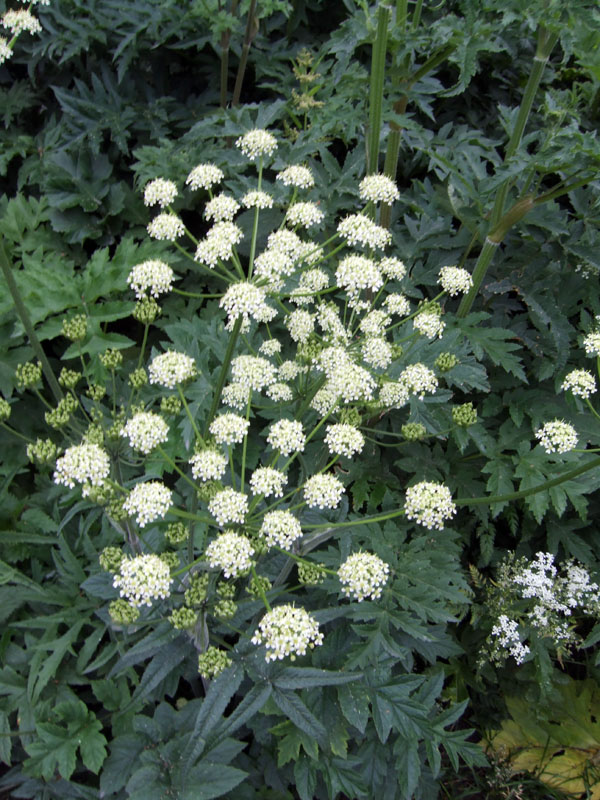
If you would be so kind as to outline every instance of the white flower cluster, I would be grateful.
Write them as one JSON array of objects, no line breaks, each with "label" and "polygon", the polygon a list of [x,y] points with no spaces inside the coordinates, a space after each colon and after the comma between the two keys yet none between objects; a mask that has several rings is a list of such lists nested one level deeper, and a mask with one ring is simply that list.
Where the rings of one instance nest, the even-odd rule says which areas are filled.
[{"label": "white flower cluster", "polygon": [[290,402],[293,398],[293,392],[287,384],[283,383],[273,383],[266,391],[266,395],[275,402]]},{"label": "white flower cluster", "polygon": [[368,312],[361,320],[359,324],[360,330],[367,336],[384,336],[386,327],[390,324],[391,319],[383,309],[376,309]]},{"label": "white flower cluster", "polygon": [[7,10],[1,20],[4,28],[10,30],[13,35],[19,35],[23,30],[32,34],[41,32],[42,28],[37,18],[27,9]]},{"label": "white flower cluster", "polygon": [[465,269],[454,266],[445,266],[440,269],[438,282],[442,287],[450,296],[454,296],[460,293],[467,293],[473,285],[472,277]]},{"label": "white flower cluster", "polygon": [[236,578],[250,569],[252,564],[252,557],[255,552],[248,538],[231,531],[225,531],[209,544],[206,550],[206,556],[211,567],[218,567],[223,570],[225,578]]},{"label": "white flower cluster", "polygon": [[235,144],[250,161],[252,161],[259,157],[266,155],[270,156],[277,148],[277,141],[275,137],[267,131],[263,129],[253,129],[237,139]]},{"label": "white flower cluster", "polygon": [[225,261],[229,260],[233,253],[233,247],[243,239],[243,231],[231,221],[220,221],[215,224],[207,233],[205,238],[198,243],[194,258],[198,262],[204,264],[210,268],[214,268],[220,260]]},{"label": "white flower cluster", "polygon": [[340,347],[330,347],[321,352],[316,366],[325,372],[327,379],[325,386],[317,393],[313,407],[321,413],[326,413],[335,405],[338,399],[345,404],[360,400],[371,401],[376,385],[375,380],[367,370],[354,363],[345,349]]},{"label": "white flower cluster", "polygon": [[338,570],[339,578],[344,587],[342,591],[348,596],[353,596],[359,603],[368,598],[378,599],[381,595],[389,573],[389,565],[375,555],[364,552],[359,552],[348,557]]},{"label": "white flower cluster", "polygon": [[272,424],[267,437],[267,441],[274,450],[278,450],[283,456],[288,456],[294,452],[303,452],[305,445],[305,436],[303,432],[302,422],[283,419]]},{"label": "white flower cluster", "polygon": [[178,194],[176,183],[162,178],[158,178],[146,184],[144,191],[144,202],[146,206],[152,206],[158,204],[162,208],[171,204]]},{"label": "white flower cluster", "polygon": [[299,188],[307,189],[312,188],[315,184],[314,178],[309,168],[302,166],[293,165],[286,168],[277,174],[276,179],[282,182],[284,186],[293,186]]},{"label": "white flower cluster", "polygon": [[588,370],[576,369],[569,373],[561,385],[561,389],[565,391],[570,390],[574,396],[578,396],[584,399],[588,399],[590,395],[596,392],[596,384],[594,376]]},{"label": "white flower cluster", "polygon": [[213,186],[221,182],[225,176],[222,170],[214,165],[206,163],[203,163],[196,166],[188,175],[186,179],[186,185],[189,185],[192,190],[196,190],[202,188],[209,191]]},{"label": "white flower cluster", "polygon": [[336,424],[328,425],[326,429],[326,435],[324,440],[331,454],[341,455],[350,458],[356,454],[360,453],[364,447],[365,441],[363,434],[353,425],[341,424]]},{"label": "white flower cluster", "polygon": [[287,316],[285,323],[291,337],[293,341],[302,343],[307,342],[315,327],[315,318],[311,313],[303,309],[297,309]]},{"label": "white flower cluster", "polygon": [[316,203],[310,202],[297,202],[289,207],[286,216],[287,223],[292,227],[296,227],[309,228],[321,222],[324,218],[324,213],[318,207]]},{"label": "white flower cluster", "polygon": [[283,488],[287,483],[287,476],[282,472],[273,468],[267,467],[259,467],[253,473],[250,479],[250,487],[253,495],[257,496],[262,495],[265,497],[283,497]]},{"label": "white flower cluster", "polygon": [[358,255],[348,255],[340,263],[336,271],[336,281],[338,286],[346,290],[350,296],[356,295],[363,290],[368,290],[377,291],[383,284],[383,279],[381,274],[374,261],[365,257]]},{"label": "white flower cluster", "polygon": [[169,598],[171,581],[169,566],[156,555],[149,554],[122,559],[119,569],[119,574],[114,575],[113,584],[114,588],[120,588],[120,597],[125,597],[130,605],[137,607],[145,605],[151,606],[153,600]]},{"label": "white flower cluster", "polygon": [[569,451],[576,447],[577,443],[577,433],[573,426],[561,420],[556,420],[545,423],[542,428],[538,429],[535,433],[536,438],[539,439],[541,445],[547,453],[564,453]]},{"label": "white flower cluster", "polygon": [[409,401],[409,390],[404,382],[385,381],[380,389],[379,396],[379,401],[382,406],[386,408],[394,408],[398,409],[403,407]]},{"label": "white flower cluster", "polygon": [[390,280],[400,281],[406,274],[406,267],[402,261],[394,257],[386,257],[381,259],[378,266],[381,272]]},{"label": "white flower cluster", "polygon": [[522,663],[529,652],[530,648],[522,643],[518,631],[518,623],[514,620],[510,619],[507,615],[500,615],[498,619],[498,624],[493,627],[491,632],[493,636],[497,637],[497,642],[494,649],[500,647],[507,651],[507,654],[512,655],[519,666]]},{"label": "white flower cluster", "polygon": [[291,605],[282,605],[275,608],[265,614],[251,640],[253,644],[259,645],[264,644],[267,650],[266,662],[280,660],[290,655],[293,661],[297,655],[305,655],[308,649],[323,644],[323,634],[319,632],[319,624],[302,608],[297,608]]},{"label": "white flower cluster", "polygon": [[237,319],[242,316],[242,331],[246,330],[251,318],[259,322],[269,322],[277,316],[277,312],[266,303],[266,293],[264,289],[249,282],[241,282],[239,283],[231,284],[218,304],[226,311],[228,318],[226,326],[226,330],[232,330]]},{"label": "white flower cluster", "polygon": [[394,181],[385,175],[381,174],[373,174],[365,177],[359,184],[359,192],[360,198],[364,201],[377,203],[382,202],[388,205],[399,199],[400,194]]},{"label": "white flower cluster", "polygon": [[9,46],[7,41],[4,37],[0,37],[0,65],[1,65],[12,56],[12,50]]},{"label": "white flower cluster", "polygon": [[175,386],[193,378],[196,374],[196,368],[193,359],[185,354],[174,351],[167,351],[166,353],[156,356],[149,366],[149,380],[151,384],[158,384],[172,390]]},{"label": "white flower cluster", "polygon": [[130,419],[120,431],[120,435],[129,439],[130,447],[145,454],[149,453],[158,445],[168,440],[169,427],[162,417],[151,412],[140,412]]},{"label": "white flower cluster", "polygon": [[242,442],[244,437],[247,433],[250,423],[242,417],[233,413],[227,412],[216,417],[209,426],[210,433],[214,436],[217,443],[221,444],[230,445]]},{"label": "white flower cluster", "polygon": [[210,200],[205,206],[204,213],[205,218],[210,221],[221,222],[226,221],[231,222],[239,210],[240,206],[235,199],[223,193],[221,193]]},{"label": "white flower cluster", "polygon": [[248,512],[248,496],[231,488],[226,488],[216,493],[208,506],[208,510],[217,521],[218,525],[222,527],[227,524],[234,523],[243,523]]},{"label": "white flower cluster", "polygon": [[266,542],[269,547],[276,546],[286,550],[290,550],[295,541],[302,536],[302,530],[299,522],[290,511],[284,510],[276,510],[265,514],[260,530],[260,535],[264,537]]},{"label": "white flower cluster", "polygon": [[267,209],[273,207],[274,201],[272,196],[262,191],[250,191],[243,196],[241,202],[244,207],[249,208]]},{"label": "white flower cluster", "polygon": [[174,273],[170,266],[160,260],[155,259],[145,261],[133,267],[128,276],[127,283],[135,293],[138,300],[141,300],[149,295],[154,298],[171,291],[174,278]]},{"label": "white flower cluster", "polygon": [[164,517],[172,505],[172,491],[159,481],[148,481],[136,484],[123,504],[123,509],[131,516],[135,516],[137,524],[141,527]]},{"label": "white flower cluster", "polygon": [[437,391],[438,385],[438,381],[433,371],[421,363],[416,363],[405,368],[402,372],[399,378],[399,383],[403,385],[408,393],[415,395],[422,401],[426,393],[433,394]]},{"label": "white flower cluster", "polygon": [[175,214],[169,213],[160,213],[151,221],[147,227],[148,234],[153,238],[160,240],[174,241],[185,233],[185,228],[181,220]]},{"label": "white flower cluster", "polygon": [[282,345],[280,341],[276,339],[270,339],[262,342],[259,348],[260,353],[265,356],[271,357],[281,352],[282,348]]},{"label": "white flower cluster", "polygon": [[192,475],[195,480],[209,481],[218,480],[225,474],[227,464],[227,460],[219,451],[212,449],[205,449],[193,455],[189,462],[192,469]]},{"label": "white flower cluster", "polygon": [[248,355],[242,355],[233,359],[231,363],[233,381],[243,386],[247,393],[250,390],[260,391],[265,387],[275,383],[276,379],[276,368],[272,363],[265,359],[260,357]]},{"label": "white flower cluster", "polygon": [[221,399],[224,404],[232,408],[239,410],[244,410],[247,406],[251,390],[240,384],[234,383],[230,383],[223,388]]},{"label": "white flower cluster", "polygon": [[326,508],[332,509],[337,507],[345,490],[343,485],[339,479],[332,475],[328,474],[321,474],[310,477],[305,483],[304,488],[304,498],[308,506],[312,508],[317,507],[321,509]]},{"label": "white flower cluster", "polygon": [[416,330],[431,340],[436,338],[441,337],[446,325],[442,320],[440,315],[434,312],[428,311],[423,311],[416,315],[413,321],[413,325]]},{"label": "white flower cluster", "polygon": [[369,249],[384,249],[391,241],[391,235],[389,231],[373,222],[368,217],[358,214],[346,216],[338,225],[337,230],[340,236],[345,239],[349,246],[354,246],[358,244]]},{"label": "white flower cluster", "polygon": [[392,346],[387,342],[385,338],[376,336],[368,336],[364,341],[361,350],[361,354],[364,361],[370,366],[375,369],[386,369],[392,361],[393,355]]},{"label": "white flower cluster", "polygon": [[84,497],[88,495],[92,486],[102,486],[110,471],[110,462],[109,455],[99,446],[95,444],[82,444],[67,449],[62,457],[57,460],[56,467],[53,477],[54,482],[72,488],[78,483],[84,487],[82,493]]},{"label": "white flower cluster", "polygon": [[456,513],[456,507],[452,500],[451,492],[445,485],[432,482],[421,482],[410,487],[406,490],[405,507],[406,517],[429,529],[434,529],[443,530],[445,520],[451,519]]},{"label": "white flower cluster", "polygon": [[307,305],[315,302],[315,295],[328,287],[329,283],[329,277],[323,270],[316,268],[301,273],[299,280],[298,287],[293,290],[290,296],[290,301],[300,305]]},{"label": "white flower cluster", "polygon": [[600,356],[600,331],[595,331],[585,336],[583,343],[585,351],[588,356]]},{"label": "white flower cluster", "polygon": [[397,293],[390,293],[385,299],[383,304],[386,310],[390,313],[401,317],[410,314],[410,302],[403,294]]}]

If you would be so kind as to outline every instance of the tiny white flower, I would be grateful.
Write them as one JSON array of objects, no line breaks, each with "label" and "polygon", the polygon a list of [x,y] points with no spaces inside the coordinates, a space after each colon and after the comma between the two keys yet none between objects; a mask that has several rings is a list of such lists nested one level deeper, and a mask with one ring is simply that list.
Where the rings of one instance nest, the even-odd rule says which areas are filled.
[{"label": "tiny white flower", "polygon": [[110,472],[110,459],[108,454],[99,446],[95,444],[82,444],[67,449],[62,457],[57,460],[53,479],[56,484],[61,484],[73,489],[76,484],[81,484],[83,488],[83,497],[88,496],[91,487],[103,485]]},{"label": "tiny white flower", "polygon": [[159,481],[149,481],[136,484],[123,504],[123,509],[131,516],[135,516],[137,524],[141,527],[164,517],[172,504],[172,491]]},{"label": "tiny white flower", "polygon": [[126,598],[130,605],[137,607],[144,605],[151,606],[153,600],[169,598],[171,581],[169,567],[157,555],[147,554],[129,558],[124,558],[121,562],[119,569],[119,574],[114,575],[113,586],[120,589],[120,596]]},{"label": "tiny white flower", "polygon": [[293,661],[297,655],[305,655],[308,650],[323,643],[323,634],[319,632],[319,624],[302,608],[297,608],[291,605],[283,605],[276,607],[265,614],[251,640],[253,644],[259,645],[264,644],[267,650],[266,662],[280,660],[290,655]]},{"label": "tiny white flower", "polygon": [[359,186],[359,190],[360,198],[364,201],[370,201],[376,203],[382,202],[388,205],[390,205],[399,198],[400,194],[394,181],[382,174],[373,174],[365,177],[361,182]]},{"label": "tiny white flower", "polygon": [[269,547],[276,546],[286,550],[290,550],[295,541],[302,536],[302,530],[299,522],[289,510],[276,510],[265,514],[262,525],[260,529],[260,535],[264,537]]},{"label": "tiny white flower", "polygon": [[338,570],[338,574],[345,595],[354,597],[359,602],[369,598],[374,600],[380,597],[389,573],[389,565],[375,555],[363,552],[358,552],[348,557]]},{"label": "tiny white flower", "polygon": [[120,431],[120,435],[129,439],[130,446],[134,449],[146,454],[150,453],[156,446],[168,440],[169,427],[162,417],[151,412],[140,412],[130,419]]},{"label": "tiny white flower", "polygon": [[249,208],[267,209],[273,207],[274,201],[271,195],[262,191],[250,191],[243,196],[241,202],[244,207]]},{"label": "tiny white flower", "polygon": [[595,331],[585,336],[583,343],[585,351],[588,356],[600,356],[600,331]]},{"label": "tiny white flower", "polygon": [[422,400],[424,397],[425,393],[434,394],[437,390],[439,384],[434,372],[424,365],[420,363],[416,363],[405,368],[399,378],[399,383],[403,384],[408,392],[417,396]]},{"label": "tiny white flower", "polygon": [[12,35],[17,35],[24,31],[26,31],[32,34],[41,32],[42,28],[37,18],[31,14],[29,10],[22,9],[6,11],[1,20],[3,27],[11,31]]},{"label": "tiny white flower", "polygon": [[576,369],[569,373],[561,385],[561,389],[565,391],[570,390],[574,396],[578,396],[584,399],[588,399],[590,395],[596,392],[596,384],[594,376],[588,370]]},{"label": "tiny white flower", "polygon": [[386,257],[381,259],[378,266],[387,279],[399,281],[406,275],[406,267],[402,261],[394,257]]},{"label": "tiny white flower", "polygon": [[287,477],[283,472],[269,467],[259,467],[253,473],[249,482],[252,494],[256,496],[261,495],[265,497],[283,497],[283,488],[287,483]]},{"label": "tiny white flower", "polygon": [[224,174],[221,169],[211,164],[204,163],[196,166],[189,174],[186,179],[186,183],[193,191],[202,188],[208,190],[214,185],[219,183],[224,179]]},{"label": "tiny white flower", "polygon": [[343,485],[339,479],[332,475],[328,474],[320,474],[311,477],[305,482],[304,489],[304,497],[306,502],[309,507],[313,508],[317,507],[321,509],[326,508],[332,509],[337,507],[345,490]]},{"label": "tiny white flower", "polygon": [[255,552],[249,540],[244,536],[231,531],[225,531],[209,544],[206,550],[206,556],[211,567],[219,567],[223,572],[225,578],[236,578],[250,569],[252,564],[252,556]]},{"label": "tiny white flower", "polygon": [[174,241],[185,233],[185,229],[183,223],[175,214],[167,213],[160,213],[152,220],[147,227],[148,234],[153,238],[160,240],[165,240]]},{"label": "tiny white flower", "polygon": [[237,443],[241,443],[248,430],[250,425],[249,421],[238,415],[228,412],[215,417],[209,428],[211,434],[214,436],[217,443],[229,446]]},{"label": "tiny white flower", "polygon": [[204,215],[207,220],[213,220],[216,222],[231,221],[239,210],[240,206],[234,198],[221,193],[210,200],[205,206]]},{"label": "tiny white flower", "polygon": [[149,382],[152,384],[159,384],[166,388],[173,389],[175,386],[193,378],[196,374],[196,367],[193,359],[185,354],[172,351],[167,351],[166,353],[156,356],[149,366]]},{"label": "tiny white flower", "polygon": [[205,449],[193,455],[189,462],[191,466],[193,479],[207,481],[219,480],[225,473],[227,465],[227,460],[219,451],[212,449]]},{"label": "tiny white flower", "polygon": [[243,523],[248,512],[248,496],[231,488],[226,488],[216,493],[208,505],[208,510],[216,520],[220,527],[232,523]]},{"label": "tiny white flower", "polygon": [[452,500],[451,492],[446,486],[432,482],[421,482],[410,487],[406,491],[405,509],[406,517],[429,529],[443,529],[445,520],[449,519],[456,514],[456,507]]},{"label": "tiny white flower", "polygon": [[302,166],[290,166],[277,174],[276,179],[281,181],[286,186],[292,186],[305,189],[312,188],[315,184],[313,176],[309,168]]},{"label": "tiny white flower", "polygon": [[441,337],[446,325],[439,314],[431,311],[423,311],[416,315],[413,321],[414,328],[429,339],[433,339]]},{"label": "tiny white flower", "polygon": [[542,428],[538,429],[535,433],[536,438],[539,439],[542,446],[547,453],[564,453],[569,451],[576,447],[577,443],[577,434],[572,425],[560,420],[556,420],[545,423]]},{"label": "tiny white flower", "polygon": [[472,278],[467,270],[453,266],[445,266],[440,269],[438,281],[444,290],[448,292],[450,296],[454,296],[460,293],[465,294],[472,288],[473,284]]},{"label": "tiny white flower", "polygon": [[300,226],[307,229],[321,222],[324,218],[324,214],[314,202],[297,202],[289,207],[286,216],[286,222],[292,227]]},{"label": "tiny white flower", "polygon": [[377,225],[365,216],[358,214],[346,216],[338,225],[337,230],[340,236],[346,240],[349,246],[354,246],[359,244],[370,249],[384,249],[391,241],[391,235],[389,231],[384,228]]},{"label": "tiny white flower", "polygon": [[327,426],[326,431],[325,441],[330,453],[344,456],[350,458],[361,452],[365,444],[365,440],[363,434],[354,426],[340,423]]},{"label": "tiny white flower", "polygon": [[301,422],[282,419],[272,424],[267,437],[267,441],[274,450],[278,450],[285,458],[293,452],[303,452],[305,445],[305,437]]},{"label": "tiny white flower", "polygon": [[164,261],[154,259],[145,261],[133,267],[128,276],[127,283],[135,293],[138,301],[148,296],[156,298],[160,295],[171,291],[174,278],[173,270]]}]

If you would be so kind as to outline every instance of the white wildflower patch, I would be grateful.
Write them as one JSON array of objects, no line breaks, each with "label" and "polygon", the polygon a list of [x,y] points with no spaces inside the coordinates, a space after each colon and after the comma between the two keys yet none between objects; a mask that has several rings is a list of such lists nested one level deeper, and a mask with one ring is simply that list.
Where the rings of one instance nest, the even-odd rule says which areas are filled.
[{"label": "white wildflower patch", "polygon": [[185,354],[172,351],[167,351],[166,353],[156,356],[149,366],[149,380],[151,384],[158,384],[170,389],[191,379],[196,376],[196,367],[193,359]]},{"label": "white wildflower patch", "polygon": [[265,393],[271,399],[276,402],[290,402],[293,398],[293,393],[290,387],[286,384],[278,382],[268,387]]},{"label": "white wildflower patch", "polygon": [[193,455],[189,462],[191,466],[193,479],[205,481],[216,481],[221,479],[225,475],[227,464],[227,460],[223,454],[216,450],[212,449],[205,449]]},{"label": "white wildflower patch", "polygon": [[22,32],[28,32],[31,34],[40,33],[42,29],[38,19],[27,9],[7,10],[1,20],[2,26],[6,29],[10,30],[13,35],[18,35]]},{"label": "white wildflower patch", "polygon": [[169,213],[160,213],[152,220],[147,227],[148,234],[153,238],[160,240],[174,241],[183,235],[185,231],[183,223],[175,214]]},{"label": "white wildflower patch", "polygon": [[285,186],[292,186],[298,188],[307,189],[312,188],[315,184],[314,178],[309,168],[302,166],[293,166],[295,165],[286,168],[277,174],[276,179],[280,181]]},{"label": "white wildflower patch", "polygon": [[282,472],[276,469],[268,467],[259,467],[253,473],[250,479],[250,487],[252,494],[256,496],[272,497],[283,497],[283,487],[287,484],[287,476]]},{"label": "white wildflower patch", "polygon": [[133,267],[128,275],[127,282],[130,287],[135,293],[137,299],[140,300],[149,296],[156,298],[171,291],[174,278],[174,273],[170,266],[161,260],[154,259],[145,261]]},{"label": "white wildflower patch", "polygon": [[565,391],[571,391],[573,395],[585,399],[589,399],[590,395],[596,392],[596,382],[594,377],[589,371],[581,369],[577,369],[568,373],[560,388]]},{"label": "white wildflower patch", "polygon": [[445,485],[432,482],[421,482],[410,487],[406,490],[405,507],[406,517],[429,529],[443,529],[445,521],[452,518],[456,513],[456,507],[452,500],[451,492]]},{"label": "white wildflower patch", "polygon": [[304,450],[306,438],[303,431],[302,422],[283,419],[272,424],[267,437],[267,441],[274,450],[278,450],[285,458],[294,452],[301,452]]},{"label": "white wildflower patch", "polygon": [[521,665],[530,651],[530,647],[522,643],[517,622],[504,614],[499,616],[497,624],[493,626],[491,633],[492,637],[496,637],[497,641],[494,649],[501,648],[509,655],[513,657],[518,665]]},{"label": "white wildflower patch", "polygon": [[119,573],[114,576],[113,587],[120,589],[120,596],[126,598],[129,604],[137,608],[144,605],[151,606],[154,600],[167,599],[170,595],[170,588],[172,581],[169,568],[156,554],[148,554],[129,558],[123,558],[119,568]]},{"label": "white wildflower patch", "polygon": [[413,320],[413,325],[416,330],[430,340],[441,337],[445,327],[445,323],[439,314],[431,311],[423,311],[415,316]]},{"label": "white wildflower patch", "polygon": [[378,290],[383,284],[383,279],[381,274],[374,261],[365,257],[356,255],[348,255],[340,263],[336,271],[336,281],[339,287],[347,290],[349,294],[356,294],[363,290]]},{"label": "white wildflower patch", "polygon": [[121,436],[128,438],[130,445],[133,449],[138,450],[144,454],[148,454],[160,444],[166,442],[168,438],[169,428],[166,422],[160,415],[150,412],[141,412],[134,415],[125,425],[120,431]]},{"label": "white wildflower patch", "polygon": [[340,423],[336,424],[328,425],[326,429],[325,443],[329,450],[330,454],[335,454],[351,458],[355,455],[361,452],[365,444],[365,440],[363,435],[355,426]]},{"label": "white wildflower patch", "polygon": [[302,309],[298,309],[289,314],[285,322],[286,326],[293,341],[302,343],[307,342],[315,327],[315,320],[314,315],[307,311]]},{"label": "white wildflower patch", "polygon": [[206,205],[204,211],[204,215],[207,220],[217,222],[231,222],[241,207],[234,198],[221,193],[210,200]]},{"label": "white wildflower patch", "polygon": [[535,433],[536,438],[539,440],[541,445],[547,453],[564,453],[569,451],[576,447],[577,443],[577,434],[573,426],[561,420],[556,420],[546,423],[539,429]]},{"label": "white wildflower patch", "polygon": [[227,261],[233,256],[233,249],[243,238],[243,233],[241,229],[231,221],[219,221],[208,231],[204,239],[198,243],[194,257],[195,260],[211,268],[215,267],[219,261]]},{"label": "white wildflower patch", "polygon": [[219,567],[223,572],[225,578],[236,578],[250,570],[252,563],[252,557],[255,552],[248,538],[233,531],[225,531],[209,544],[206,550],[206,556],[211,567]]},{"label": "white wildflower patch", "polygon": [[382,385],[379,392],[379,403],[386,408],[393,408],[397,409],[401,408],[408,403],[409,397],[409,390],[404,382],[385,381]]},{"label": "white wildflower patch", "polygon": [[67,449],[62,457],[57,460],[53,477],[54,483],[63,485],[73,489],[77,483],[84,487],[82,493],[84,497],[89,495],[91,487],[98,487],[103,485],[110,472],[110,459],[108,454],[99,446],[95,444],[82,444]]},{"label": "white wildflower patch", "polygon": [[250,425],[249,421],[242,417],[233,413],[227,412],[216,417],[210,425],[209,430],[219,444],[223,444],[228,446],[242,442],[244,437],[247,433]]},{"label": "white wildflower patch", "polygon": [[406,316],[410,313],[410,302],[403,294],[397,293],[390,293],[385,299],[383,303],[384,308],[390,313],[401,317]]},{"label": "white wildflower patch", "polygon": [[286,550],[291,550],[292,546],[302,535],[301,527],[299,522],[290,511],[284,510],[276,510],[265,514],[259,533],[264,537],[266,542],[269,547],[276,546]]},{"label": "white wildflower patch", "polygon": [[373,174],[365,177],[359,184],[359,192],[360,198],[364,201],[378,203],[382,202],[389,205],[398,200],[400,195],[397,187],[393,180],[382,174]]},{"label": "white wildflower patch", "polygon": [[286,223],[292,227],[296,227],[309,228],[320,223],[324,218],[324,214],[314,202],[297,202],[289,207],[286,216]]},{"label": "white wildflower patch", "polygon": [[217,492],[208,505],[208,510],[215,519],[220,527],[233,523],[243,524],[248,510],[248,496],[231,488],[227,488]]},{"label": "white wildflower patch", "polygon": [[340,236],[345,239],[349,246],[353,246],[360,245],[369,249],[383,249],[391,243],[391,235],[389,231],[384,228],[377,225],[365,216],[358,214],[346,216],[338,225],[337,230]]},{"label": "white wildflower patch", "polygon": [[178,194],[177,185],[172,181],[161,178],[158,178],[147,183],[144,190],[144,202],[146,206],[158,205],[162,208],[171,204]]},{"label": "white wildflower patch", "polygon": [[328,474],[320,474],[311,477],[306,482],[304,486],[304,497],[305,501],[309,507],[313,508],[317,507],[321,509],[328,508],[332,509],[338,506],[345,491],[344,486],[339,479],[332,475]]},{"label": "white wildflower patch", "polygon": [[235,323],[240,316],[246,325],[252,319],[261,322],[269,322],[277,316],[277,311],[269,306],[266,300],[266,294],[265,290],[249,282],[241,282],[230,285],[225,294],[221,299],[219,304],[226,312],[228,316],[226,328],[231,331]]},{"label": "white wildflower patch", "polygon": [[224,174],[222,170],[215,165],[203,163],[196,166],[188,175],[186,179],[186,183],[192,190],[203,189],[208,190],[223,180]]},{"label": "white wildflower patch", "polygon": [[387,581],[389,573],[389,565],[376,555],[363,552],[359,552],[348,557],[338,570],[338,576],[343,586],[342,590],[346,595],[354,598],[359,602],[369,598],[375,600],[381,596],[383,587]]},{"label": "white wildflower patch", "polygon": [[394,257],[385,257],[379,261],[378,267],[385,277],[390,280],[400,281],[406,276],[406,267],[402,261]]},{"label": "white wildflower patch", "polygon": [[251,390],[247,388],[243,385],[238,383],[230,383],[224,387],[221,395],[221,399],[224,405],[239,410],[243,410],[247,407]]},{"label": "white wildflower patch", "polygon": [[283,605],[275,608],[265,614],[251,640],[253,644],[265,645],[267,650],[266,661],[281,660],[289,655],[293,661],[298,655],[306,655],[307,649],[311,649],[323,643],[323,634],[319,632],[319,625],[309,614],[305,609],[295,607],[291,605]]},{"label": "white wildflower patch", "polygon": [[465,294],[472,288],[473,284],[472,278],[469,272],[465,269],[454,266],[445,266],[440,269],[438,282],[442,287],[450,296],[454,296],[458,294]]},{"label": "white wildflower patch", "polygon": [[247,391],[252,390],[259,391],[268,386],[275,383],[277,371],[275,366],[266,359],[260,357],[247,355],[242,355],[233,359],[231,363],[233,381],[243,386]]},{"label": "white wildflower patch", "polygon": [[263,191],[250,191],[243,196],[241,202],[244,207],[248,208],[268,209],[273,207],[274,201],[272,196]]},{"label": "white wildflower patch", "polygon": [[143,528],[148,524],[164,517],[172,505],[172,491],[159,481],[149,481],[136,484],[123,504],[123,508],[130,516],[134,516],[138,525]]},{"label": "white wildflower patch", "polygon": [[386,369],[392,361],[392,347],[383,337],[369,336],[364,341],[361,350],[363,360],[370,366],[375,369]]},{"label": "white wildflower patch", "polygon": [[438,388],[438,381],[433,371],[421,363],[416,363],[405,368],[402,372],[398,381],[404,385],[409,394],[416,395],[420,400],[424,399],[425,394],[435,394]]},{"label": "white wildflower patch", "polygon": [[235,144],[248,159],[252,161],[259,157],[266,156],[270,156],[277,148],[277,141],[275,137],[267,131],[263,129],[253,129],[237,139]]}]

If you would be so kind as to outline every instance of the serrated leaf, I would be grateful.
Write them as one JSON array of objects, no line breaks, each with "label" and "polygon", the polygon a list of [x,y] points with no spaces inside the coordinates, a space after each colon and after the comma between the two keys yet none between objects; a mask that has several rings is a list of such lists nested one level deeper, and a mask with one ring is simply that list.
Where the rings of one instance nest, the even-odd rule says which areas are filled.
[{"label": "serrated leaf", "polygon": [[292,691],[284,691],[274,688],[272,698],[277,706],[288,718],[292,723],[309,736],[314,738],[320,745],[324,749],[327,745],[327,737],[325,728],[322,724],[307,707],[297,694]]}]

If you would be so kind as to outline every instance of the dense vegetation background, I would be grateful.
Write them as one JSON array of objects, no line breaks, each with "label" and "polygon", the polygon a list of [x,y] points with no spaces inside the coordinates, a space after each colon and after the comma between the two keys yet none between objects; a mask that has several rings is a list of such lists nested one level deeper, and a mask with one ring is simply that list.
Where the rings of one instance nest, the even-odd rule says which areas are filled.
[{"label": "dense vegetation background", "polygon": [[[597,599],[559,618],[570,634],[532,627],[527,599],[515,592],[515,574],[540,553],[553,554],[561,576],[572,558],[593,577],[598,574],[599,411],[581,393],[560,391],[569,371],[596,367],[597,352],[583,343],[600,324],[597,130],[600,108],[600,13],[593,2],[368,2],[167,0],[53,0],[33,7],[43,29],[20,34],[0,70],[0,257],[4,278],[0,299],[0,385],[11,414],[3,412],[1,444],[0,745],[2,796],[30,798],[373,798],[600,798],[596,767],[600,748]],[[27,383],[17,368],[40,357],[18,305],[21,300],[52,371],[83,366],[90,384],[107,383],[107,426],[124,424],[117,408],[131,404],[129,376],[148,354],[172,347],[193,357],[202,375],[187,398],[203,425],[214,413],[212,394],[229,353],[217,278],[191,269],[184,254],[150,238],[143,188],[159,176],[183,186],[192,166],[210,160],[226,171],[225,188],[237,196],[255,186],[234,141],[252,128],[268,128],[280,141],[266,181],[289,164],[308,164],[317,178],[314,198],[330,222],[356,209],[357,185],[366,174],[386,171],[399,187],[400,200],[376,219],[393,234],[388,254],[403,260],[411,275],[403,290],[415,308],[437,296],[439,267],[457,264],[477,277],[475,291],[464,300],[444,298],[444,337],[412,342],[410,359],[445,373],[444,389],[400,414],[363,401],[352,406],[371,445],[360,460],[340,461],[348,498],[336,514],[307,518],[312,525],[353,524],[352,532],[323,546],[323,563],[336,567],[351,547],[373,550],[393,566],[394,592],[386,602],[344,605],[326,581],[310,595],[331,642],[318,653],[265,667],[231,631],[249,627],[261,601],[236,596],[236,615],[215,634],[238,658],[211,682],[198,675],[199,637],[173,626],[165,609],[135,625],[118,624],[107,609],[118,594],[98,555],[123,541],[117,517],[51,479],[57,456],[67,447],[43,416],[57,401],[49,381]],[[393,515],[415,481],[441,481],[450,487],[459,511],[440,536]],[[134,264],[167,255],[185,293],[165,297],[153,325],[136,308],[126,281]],[[492,628],[510,607],[531,650],[523,663],[494,649]],[[578,431],[576,450],[548,453],[534,435],[549,420],[564,420]],[[175,208],[191,235],[201,239],[208,229],[197,194]],[[69,344],[62,321],[85,315],[86,336]],[[118,379],[97,360],[110,348],[125,359]],[[315,446],[297,469],[303,477],[322,456]],[[470,403],[477,413],[466,425],[451,410]],[[26,444],[41,439],[53,447],[28,458]],[[140,465],[124,456],[125,484]],[[160,478],[168,469],[150,460],[147,475]],[[192,430],[185,419],[178,428],[181,448]],[[302,383],[292,418],[310,392]],[[454,356],[454,368],[441,370],[441,354]],[[283,559],[267,571],[272,583],[283,569]],[[327,221],[315,241],[336,232]],[[283,219],[265,214],[269,232]],[[149,407],[152,395],[145,388],[137,399]],[[185,450],[168,450],[178,464]],[[1,15],[16,6],[0,0]],[[151,544],[166,546],[159,531]],[[259,346],[253,329],[247,346]]]}]

